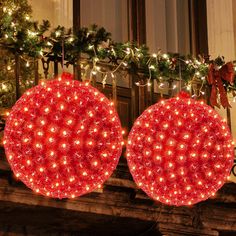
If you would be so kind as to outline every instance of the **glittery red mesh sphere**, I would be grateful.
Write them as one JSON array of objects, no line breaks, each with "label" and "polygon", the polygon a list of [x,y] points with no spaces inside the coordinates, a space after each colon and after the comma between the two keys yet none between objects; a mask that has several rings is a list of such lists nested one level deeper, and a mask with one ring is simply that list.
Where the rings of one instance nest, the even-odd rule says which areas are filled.
[{"label": "glittery red mesh sphere", "polygon": [[234,158],[232,138],[228,127],[218,114],[210,107],[197,101],[185,97],[181,98],[177,97],[164,101],[160,102],[148,108],[136,121],[129,135],[128,139],[127,154],[128,164],[133,177],[138,186],[148,194],[152,198],[166,204],[173,205],[190,205],[206,199],[213,195],[224,183],[230,172]]},{"label": "glittery red mesh sphere", "polygon": [[48,196],[56,198],[69,198],[79,196],[92,191],[100,186],[111,174],[116,167],[122,150],[122,132],[120,122],[117,114],[110,101],[96,89],[87,84],[72,80],[70,75],[63,74],[62,79],[48,82],[44,85],[39,85],[27,91],[17,102],[12,109],[6,124],[4,136],[4,144],[7,158],[14,173],[21,180],[30,188],[39,193]]}]

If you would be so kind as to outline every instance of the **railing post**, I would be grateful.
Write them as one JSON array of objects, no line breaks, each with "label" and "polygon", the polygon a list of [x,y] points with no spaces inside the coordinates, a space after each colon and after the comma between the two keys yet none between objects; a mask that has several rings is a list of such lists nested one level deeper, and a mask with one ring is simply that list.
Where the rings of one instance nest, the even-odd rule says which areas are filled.
[{"label": "railing post", "polygon": [[92,75],[91,81],[91,85],[96,88],[97,86],[97,84],[96,75]]},{"label": "railing post", "polygon": [[83,80],[81,78],[81,74],[80,59],[80,55],[78,55],[76,64],[73,68],[74,74],[74,76],[76,80],[81,80],[79,81]]},{"label": "railing post", "polygon": [[227,119],[227,123],[229,127],[230,131],[232,131],[231,122],[231,111],[229,107],[227,107],[226,110]]},{"label": "railing post", "polygon": [[112,93],[113,99],[114,107],[117,108],[117,82],[115,77],[113,77],[112,80]]},{"label": "railing post", "polygon": [[146,106],[146,99],[145,92],[146,86],[143,86],[145,82],[144,82],[143,78],[140,82],[141,87],[140,85],[139,90],[139,115],[145,110]]},{"label": "railing post", "polygon": [[16,85],[15,89],[16,97],[16,102],[20,97],[20,80],[19,82],[20,76],[20,58],[18,54],[16,52],[15,57],[15,85]]},{"label": "railing post", "polygon": [[150,86],[149,83],[147,89],[148,93],[148,105],[153,105],[154,103],[154,84],[155,80],[153,80],[150,82]]},{"label": "railing post", "polygon": [[131,121],[133,124],[135,120],[139,115],[139,89],[137,85],[135,84],[136,80],[135,82],[135,76],[133,75],[128,76],[130,77],[131,83]]},{"label": "railing post", "polygon": [[48,73],[49,69],[50,59],[49,57],[46,61],[43,57],[42,59],[41,59],[44,72],[45,79],[49,78],[48,77],[49,71]]},{"label": "railing post", "polygon": [[54,77],[57,77],[58,75],[58,61],[54,61]]},{"label": "railing post", "polygon": [[38,67],[38,60],[36,59],[34,59],[34,82],[35,86],[38,85],[39,80]]}]

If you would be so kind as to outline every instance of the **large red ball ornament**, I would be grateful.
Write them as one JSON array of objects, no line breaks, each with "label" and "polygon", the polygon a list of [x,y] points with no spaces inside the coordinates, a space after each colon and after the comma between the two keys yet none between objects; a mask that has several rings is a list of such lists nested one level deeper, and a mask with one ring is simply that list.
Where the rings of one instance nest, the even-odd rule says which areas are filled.
[{"label": "large red ball ornament", "polygon": [[128,137],[127,154],[128,164],[133,177],[138,186],[148,194],[153,199],[169,205],[190,205],[204,200],[215,194],[218,189],[223,185],[230,172],[234,160],[233,144],[230,132],[226,124],[216,112],[210,107],[202,102],[196,101],[182,95],[182,97],[172,98],[168,100],[160,102],[148,108],[136,121]]},{"label": "large red ball ornament", "polygon": [[102,94],[98,90],[87,84],[72,80],[72,75],[64,73],[61,78],[45,83],[45,85],[39,85],[27,91],[17,102],[14,106],[7,120],[4,135],[4,144],[7,158],[15,175],[21,180],[30,188],[43,195],[55,198],[71,198],[88,193],[100,187],[109,177],[117,165],[122,149],[122,132],[120,122],[117,114],[111,102]]}]

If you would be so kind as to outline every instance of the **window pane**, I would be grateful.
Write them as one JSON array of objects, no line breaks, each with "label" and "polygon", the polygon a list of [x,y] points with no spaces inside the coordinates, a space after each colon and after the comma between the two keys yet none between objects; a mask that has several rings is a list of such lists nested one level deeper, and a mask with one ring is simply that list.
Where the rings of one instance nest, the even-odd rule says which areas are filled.
[{"label": "window pane", "polygon": [[189,29],[188,6],[188,0],[180,0],[176,1],[168,0],[147,0],[146,3],[146,20],[147,40],[147,44],[151,52],[157,52],[159,48],[164,52],[171,52],[175,53],[188,54],[190,51],[190,41],[189,36],[190,34]]},{"label": "window pane", "polygon": [[128,36],[127,5],[127,0],[81,0],[81,26],[87,27],[93,24],[95,24],[99,26],[103,26],[106,30],[112,33],[112,39],[118,42],[124,42],[128,40]]},{"label": "window pane", "polygon": [[64,26],[68,28],[72,27],[73,23],[73,1],[71,0],[29,0],[29,4],[32,6],[34,19],[39,20],[46,19],[50,21],[52,28],[53,28],[59,25]]}]

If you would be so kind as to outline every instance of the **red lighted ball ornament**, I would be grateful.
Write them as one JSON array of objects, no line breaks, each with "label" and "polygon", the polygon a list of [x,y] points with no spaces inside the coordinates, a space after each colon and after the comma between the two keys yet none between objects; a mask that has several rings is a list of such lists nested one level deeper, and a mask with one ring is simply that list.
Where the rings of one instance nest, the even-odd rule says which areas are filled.
[{"label": "red lighted ball ornament", "polygon": [[60,79],[48,82],[43,85],[39,85],[27,91],[17,102],[14,106],[7,120],[4,135],[4,144],[7,158],[15,175],[21,180],[30,188],[43,195],[55,198],[71,198],[85,194],[99,188],[104,181],[108,179],[111,174],[116,167],[122,150],[122,132],[120,122],[117,114],[110,101],[96,89],[87,84],[72,80],[72,75],[64,73]]},{"label": "red lighted ball ornament", "polygon": [[210,107],[202,102],[196,101],[191,99],[185,94],[180,94],[180,96],[164,101],[162,101],[148,108],[136,121],[129,135],[128,139],[127,154],[128,164],[133,177],[138,186],[148,194],[153,199],[169,205],[190,205],[205,200],[214,194],[222,186],[229,175],[234,160],[233,144],[230,132],[226,124],[216,112]]}]

